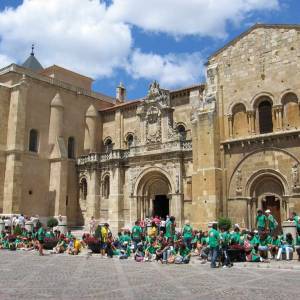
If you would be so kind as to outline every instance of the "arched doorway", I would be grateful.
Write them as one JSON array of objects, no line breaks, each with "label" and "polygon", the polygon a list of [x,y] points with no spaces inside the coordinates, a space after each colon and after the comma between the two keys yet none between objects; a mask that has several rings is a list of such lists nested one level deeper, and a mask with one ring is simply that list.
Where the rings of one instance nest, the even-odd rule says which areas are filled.
[{"label": "arched doorway", "polygon": [[285,219],[287,213],[287,209],[284,197],[285,193],[284,186],[279,178],[271,174],[265,174],[255,179],[252,184],[250,189],[250,193],[253,201],[252,204],[252,227],[254,226],[257,209],[261,209],[265,212],[268,208],[277,221],[280,228],[281,221]]},{"label": "arched doorway", "polygon": [[159,171],[152,171],[143,175],[138,183],[137,190],[137,217],[140,219],[156,215],[164,218],[171,213],[171,200],[172,190],[170,182],[166,175]]}]

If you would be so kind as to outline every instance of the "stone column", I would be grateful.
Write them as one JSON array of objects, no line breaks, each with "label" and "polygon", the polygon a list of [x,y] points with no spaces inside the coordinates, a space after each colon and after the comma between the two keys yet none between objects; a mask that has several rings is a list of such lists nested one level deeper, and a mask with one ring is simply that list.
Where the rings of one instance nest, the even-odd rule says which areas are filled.
[{"label": "stone column", "polygon": [[108,213],[109,223],[113,231],[116,232],[121,228],[124,226],[123,209],[124,211],[123,196],[123,173],[121,169],[119,164],[116,164],[113,168],[111,172],[110,181],[110,191]]},{"label": "stone column", "polygon": [[67,160],[53,160],[50,164],[50,177],[49,188],[50,198],[54,203],[54,216],[60,216],[58,215],[66,216],[66,205],[67,187],[68,169]]},{"label": "stone column", "polygon": [[251,198],[250,198],[248,199],[247,200],[247,211],[248,225],[247,223],[248,229],[250,229],[251,231],[252,227],[251,212]]},{"label": "stone column", "polygon": [[170,206],[170,215],[173,215],[176,219],[176,221],[177,227],[181,228],[182,227],[184,223],[183,216],[183,194],[177,193],[179,194],[169,194],[168,196],[170,200],[169,200],[171,205]]},{"label": "stone column", "polygon": [[[88,109],[85,117],[87,129],[85,133],[84,145],[84,149],[87,150],[92,153],[97,151],[97,139],[102,140],[102,134],[100,138],[99,139],[98,124],[99,118],[99,114],[93,105],[91,105]],[[102,133],[102,129],[101,132]]]},{"label": "stone column", "polygon": [[26,107],[28,87],[25,77],[23,77],[19,85],[15,86],[11,91],[10,104],[7,128],[7,138],[6,161],[5,169],[4,190],[3,209],[3,213],[20,213],[20,209],[22,193],[22,171],[23,167],[22,154],[27,143],[26,137],[27,137],[25,130],[26,114]]},{"label": "stone column", "polygon": [[87,207],[86,218],[85,223],[89,221],[91,217],[92,216],[93,216],[97,219],[101,218],[100,217],[100,184],[99,175],[96,169],[92,169],[94,170],[91,170],[90,175],[88,178],[87,187],[87,200],[86,198],[87,203]]},{"label": "stone column", "polygon": [[251,135],[255,134],[255,120],[254,115],[255,117],[255,112],[253,111],[249,111],[247,112],[248,118],[248,128],[249,132]]},{"label": "stone column", "polygon": [[57,141],[57,137],[62,137],[63,135],[64,121],[63,123],[64,115],[64,107],[62,99],[59,93],[57,93],[51,102],[50,109],[50,113],[49,134],[49,138],[48,140],[50,147],[54,145]]},{"label": "stone column", "polygon": [[233,117],[232,115],[228,115],[228,127],[229,137],[232,138],[233,138]]}]

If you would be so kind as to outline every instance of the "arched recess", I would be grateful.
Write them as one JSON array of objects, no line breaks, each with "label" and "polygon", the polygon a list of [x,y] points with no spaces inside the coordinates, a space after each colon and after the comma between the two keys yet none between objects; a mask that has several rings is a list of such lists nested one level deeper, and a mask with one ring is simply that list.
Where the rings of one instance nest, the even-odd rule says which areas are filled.
[{"label": "arched recess", "polygon": [[252,226],[255,222],[256,213],[258,209],[262,209],[264,211],[270,209],[272,214],[280,225],[282,220],[286,219],[288,212],[287,204],[285,200],[286,193],[288,192],[288,186],[286,181],[284,177],[278,172],[272,169],[267,169],[258,171],[251,176],[247,183],[246,189],[247,193],[252,200],[250,210],[251,210]]},{"label": "arched recess", "polygon": [[299,103],[297,95],[291,92],[287,92],[282,96],[281,101],[283,108],[283,125],[284,129],[296,129],[300,127],[300,116]]},{"label": "arched recess", "polygon": [[249,134],[248,129],[249,128],[248,125],[247,114],[245,105],[241,103],[237,103],[232,109],[232,127],[233,137],[241,137],[246,136]]},{"label": "arched recess", "polygon": [[258,98],[257,98],[254,103],[254,108],[256,112],[256,121],[255,123],[258,133],[262,134],[266,133],[270,133],[273,132],[273,124],[275,123],[273,119],[273,112],[272,110],[273,106],[273,102],[271,98],[267,96],[262,96]]},{"label": "arched recess", "polygon": [[173,209],[171,201],[172,201],[171,197],[175,190],[174,185],[168,173],[162,169],[157,167],[153,167],[143,171],[138,177],[135,186],[134,193],[136,200],[137,218],[144,218],[148,216],[155,215],[161,215],[159,216],[164,217],[173,213],[172,209]]}]

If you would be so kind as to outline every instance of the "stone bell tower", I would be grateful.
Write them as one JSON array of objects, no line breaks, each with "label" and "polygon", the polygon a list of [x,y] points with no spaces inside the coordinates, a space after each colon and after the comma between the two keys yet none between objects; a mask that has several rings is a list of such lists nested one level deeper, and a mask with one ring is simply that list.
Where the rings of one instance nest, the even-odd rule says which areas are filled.
[{"label": "stone bell tower", "polygon": [[192,133],[193,155],[193,173],[192,180],[193,208],[192,223],[204,229],[209,222],[216,220],[219,214],[221,201],[222,173],[221,169],[219,144],[220,140],[219,129],[219,123],[217,109],[217,99],[218,95],[217,86],[218,76],[217,65],[208,67],[207,74],[207,80],[208,84],[205,92],[203,101],[198,102],[198,107],[194,107],[192,118]]}]

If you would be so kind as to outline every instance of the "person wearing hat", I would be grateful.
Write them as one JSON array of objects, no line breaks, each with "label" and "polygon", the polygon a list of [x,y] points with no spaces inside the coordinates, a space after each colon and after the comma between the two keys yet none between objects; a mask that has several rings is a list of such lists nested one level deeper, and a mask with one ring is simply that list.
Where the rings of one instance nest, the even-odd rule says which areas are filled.
[{"label": "person wearing hat", "polygon": [[275,231],[278,226],[278,223],[274,217],[271,213],[271,212],[268,208],[265,212],[267,219],[269,231],[271,236],[273,236]]}]

